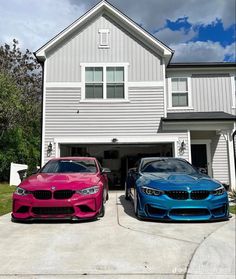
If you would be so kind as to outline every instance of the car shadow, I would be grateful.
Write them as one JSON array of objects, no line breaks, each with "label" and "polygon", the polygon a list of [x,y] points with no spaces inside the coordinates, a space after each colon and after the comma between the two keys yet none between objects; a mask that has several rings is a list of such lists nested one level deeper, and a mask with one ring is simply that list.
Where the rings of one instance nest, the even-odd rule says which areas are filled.
[{"label": "car shadow", "polygon": [[11,222],[22,224],[28,225],[31,224],[65,224],[75,224],[90,223],[98,221],[100,221],[100,218],[96,218],[98,219],[77,220],[73,220],[65,219],[67,220],[59,219],[55,219],[47,220],[49,219],[41,220],[43,219],[33,220],[15,220]]},{"label": "car shadow", "polygon": [[120,197],[119,195],[119,199],[120,203],[123,207],[125,213],[131,217],[137,219],[134,211],[133,201],[131,200],[127,200],[125,199],[125,195],[121,195]]}]

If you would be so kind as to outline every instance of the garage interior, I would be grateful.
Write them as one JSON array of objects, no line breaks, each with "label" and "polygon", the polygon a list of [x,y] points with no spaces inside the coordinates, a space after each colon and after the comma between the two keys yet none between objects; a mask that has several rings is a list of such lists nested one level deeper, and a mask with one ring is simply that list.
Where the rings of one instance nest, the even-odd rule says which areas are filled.
[{"label": "garage interior", "polygon": [[135,166],[135,164],[140,158],[145,157],[173,157],[173,143],[137,144],[118,144],[60,144],[60,157],[75,156],[87,156],[96,157],[103,167],[109,168],[111,170],[111,174],[108,175],[109,183],[109,188],[112,190],[119,190],[124,189],[124,185],[126,176],[129,169]]}]

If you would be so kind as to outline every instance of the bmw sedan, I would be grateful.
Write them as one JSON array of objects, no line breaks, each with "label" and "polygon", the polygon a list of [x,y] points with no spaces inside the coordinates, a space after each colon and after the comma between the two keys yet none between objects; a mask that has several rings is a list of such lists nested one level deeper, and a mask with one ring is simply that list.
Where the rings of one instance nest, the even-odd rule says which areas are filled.
[{"label": "bmw sedan", "polygon": [[135,215],[140,219],[172,220],[179,221],[196,221],[228,219],[229,215],[228,208],[228,196],[226,191],[222,184],[206,175],[199,172],[190,164],[185,160],[177,158],[162,158],[156,157],[154,158],[143,158],[138,162],[137,167],[129,170],[125,186],[125,198],[133,200]]},{"label": "bmw sedan", "polygon": [[17,188],[13,196],[13,200],[12,221],[23,221],[39,219],[69,219],[73,220],[88,219],[95,219],[104,215],[105,211],[105,203],[108,198],[108,184],[107,173],[110,172],[109,169],[103,169],[95,158],[89,157],[69,157],[50,160],[38,173],[31,176],[22,182]]}]

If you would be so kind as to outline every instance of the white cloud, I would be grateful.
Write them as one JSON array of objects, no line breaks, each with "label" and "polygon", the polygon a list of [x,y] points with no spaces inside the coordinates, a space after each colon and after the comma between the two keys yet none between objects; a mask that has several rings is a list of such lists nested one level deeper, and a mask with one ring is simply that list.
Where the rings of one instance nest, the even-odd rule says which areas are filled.
[{"label": "white cloud", "polygon": [[25,48],[28,48],[33,51],[37,49],[70,24],[81,15],[83,11],[77,6],[71,5],[68,0],[27,0],[10,0],[6,1],[1,1],[0,12],[1,15],[0,20],[0,43],[10,43],[13,38],[17,38]]},{"label": "white cloud", "polygon": [[168,28],[165,28],[159,31],[154,34],[157,38],[163,42],[168,45],[172,44],[176,44],[185,42],[190,40],[196,36],[197,34],[198,33],[193,30],[192,29],[186,33],[184,29],[174,31]]},{"label": "white cloud", "polygon": [[228,55],[235,59],[235,43],[231,45],[224,48],[217,42],[207,41],[209,42],[204,42],[196,41],[198,42],[194,42],[175,44],[169,46],[176,51],[175,52],[172,62],[212,62],[223,61],[226,54],[227,55]]}]

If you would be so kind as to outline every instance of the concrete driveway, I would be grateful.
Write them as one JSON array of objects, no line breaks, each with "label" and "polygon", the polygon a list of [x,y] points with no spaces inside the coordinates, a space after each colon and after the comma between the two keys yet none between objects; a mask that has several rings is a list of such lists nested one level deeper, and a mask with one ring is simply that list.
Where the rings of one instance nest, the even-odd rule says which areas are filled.
[{"label": "concrete driveway", "polygon": [[111,278],[119,279],[123,278],[142,279],[183,279],[214,278],[231,279],[235,278],[235,218],[231,218],[230,221],[213,223],[179,223],[141,222],[134,217],[132,204],[124,199],[123,192],[110,192],[110,199],[107,204],[105,217],[98,221],[78,223],[73,224],[64,222],[23,224],[11,223],[9,214],[0,217],[0,278],[40,278],[44,279],[59,278],[86,278],[90,279]]}]

